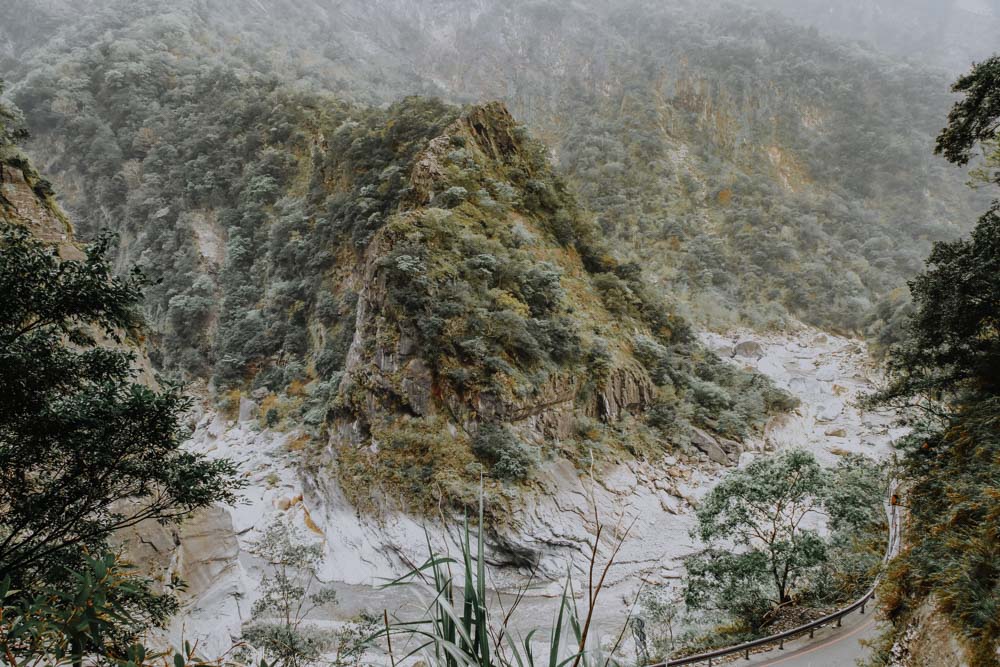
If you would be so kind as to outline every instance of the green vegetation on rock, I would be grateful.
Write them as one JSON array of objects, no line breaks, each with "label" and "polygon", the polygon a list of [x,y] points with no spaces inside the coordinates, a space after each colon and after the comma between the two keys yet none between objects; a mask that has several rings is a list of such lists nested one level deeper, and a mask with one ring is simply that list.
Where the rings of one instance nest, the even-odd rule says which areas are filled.
[{"label": "green vegetation on rock", "polygon": [[[1000,465],[1000,335],[997,314],[1000,310],[1000,203],[996,203],[981,217],[969,239],[937,244],[928,259],[927,270],[910,283],[915,309],[901,344],[892,349],[887,362],[890,383],[872,402],[908,409],[912,434],[899,442],[904,464],[905,484],[904,505],[909,509],[904,551],[893,563],[881,600],[897,632],[902,632],[922,604],[928,603],[943,613],[965,645],[967,662],[976,667],[997,666],[1000,644],[1000,498],[997,493]],[[978,64],[953,87],[963,98],[954,106],[936,149],[958,164],[966,164],[979,146],[991,156],[986,165],[996,165],[1000,100],[1000,56]],[[1000,185],[1000,173],[984,168],[984,180]]]}]

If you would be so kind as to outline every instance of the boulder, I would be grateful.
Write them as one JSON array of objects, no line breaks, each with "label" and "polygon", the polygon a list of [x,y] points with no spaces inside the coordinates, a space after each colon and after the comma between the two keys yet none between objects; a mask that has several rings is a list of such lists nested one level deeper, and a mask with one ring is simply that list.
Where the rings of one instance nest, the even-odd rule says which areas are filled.
[{"label": "boulder", "polygon": [[834,420],[841,415],[844,408],[844,401],[834,398],[823,403],[817,407],[816,417],[818,421],[825,422],[829,422]]},{"label": "boulder", "polygon": [[707,432],[697,428],[692,428],[691,443],[699,450],[708,456],[709,459],[721,465],[726,465],[730,462],[726,453],[715,438]]},{"label": "boulder", "polygon": [[238,422],[246,422],[256,419],[259,409],[257,403],[245,397],[240,397]]},{"label": "boulder", "polygon": [[825,431],[825,435],[831,437],[835,437],[842,438],[846,437],[846,430],[841,427],[836,428],[830,428]]},{"label": "boulder", "polygon": [[744,340],[733,347],[733,356],[736,356],[755,359],[761,359],[764,355],[764,351],[762,347],[758,342],[750,340]]},{"label": "boulder", "polygon": [[718,443],[719,445],[725,453],[728,460],[732,463],[737,463],[745,449],[741,443],[737,441],[724,438],[718,438]]}]

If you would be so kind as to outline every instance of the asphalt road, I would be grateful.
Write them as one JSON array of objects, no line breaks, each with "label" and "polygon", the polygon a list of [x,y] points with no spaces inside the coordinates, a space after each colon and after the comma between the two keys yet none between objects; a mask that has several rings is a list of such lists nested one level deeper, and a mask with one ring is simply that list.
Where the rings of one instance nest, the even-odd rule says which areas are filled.
[{"label": "asphalt road", "polygon": [[844,618],[842,628],[837,628],[835,623],[816,631],[814,638],[805,637],[786,643],[784,650],[778,649],[776,644],[771,650],[751,656],[750,660],[739,660],[729,664],[742,666],[744,665],[794,667],[850,667],[867,654],[867,648],[861,644],[861,640],[874,638],[878,633],[878,624],[870,605],[867,613],[863,615],[856,612]]}]

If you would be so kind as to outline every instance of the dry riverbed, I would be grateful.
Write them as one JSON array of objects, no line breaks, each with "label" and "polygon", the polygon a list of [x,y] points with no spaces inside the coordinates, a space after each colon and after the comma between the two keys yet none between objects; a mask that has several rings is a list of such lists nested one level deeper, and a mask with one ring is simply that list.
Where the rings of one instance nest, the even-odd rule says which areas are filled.
[{"label": "dry riverbed", "polygon": [[[197,639],[207,654],[220,653],[229,648],[255,597],[262,566],[247,550],[262,528],[275,517],[284,516],[300,526],[303,539],[321,541],[327,554],[320,576],[338,591],[341,604],[315,622],[336,627],[364,610],[378,611],[400,605],[399,596],[377,588],[426,556],[424,525],[400,513],[375,521],[357,514],[331,482],[302,479],[296,453],[287,447],[297,434],[259,430],[254,419],[230,421],[208,412],[197,423],[189,448],[236,461],[250,483],[244,503],[215,515],[196,531],[199,539],[178,545],[170,561],[177,574],[204,583],[191,591],[185,612],[176,622],[170,638]],[[586,544],[593,538],[593,506],[610,526],[634,524],[610,577],[595,625],[600,636],[616,636],[631,600],[641,586],[669,586],[679,581],[682,559],[696,548],[690,536],[694,505],[728,471],[701,454],[669,456],[658,462],[620,464],[583,480],[571,467],[554,464],[544,472],[549,484],[526,503],[505,540],[540,554],[540,576],[524,604],[517,629],[546,624],[557,608],[558,574],[570,570],[581,589],[586,569]],[[792,413],[772,418],[761,436],[746,443],[740,465],[766,452],[794,446],[806,447],[828,466],[847,453],[885,456],[896,433],[890,415],[863,411],[855,404],[859,396],[873,388],[876,376],[862,343],[803,328],[795,333],[766,335],[742,331],[702,334],[703,343],[733,363],[760,371],[800,399],[801,405]],[[507,566],[494,568],[494,585],[498,591],[511,591],[526,581],[525,569]],[[436,548],[456,550],[456,536],[438,526],[428,526]],[[501,550],[493,561],[505,562]]]}]

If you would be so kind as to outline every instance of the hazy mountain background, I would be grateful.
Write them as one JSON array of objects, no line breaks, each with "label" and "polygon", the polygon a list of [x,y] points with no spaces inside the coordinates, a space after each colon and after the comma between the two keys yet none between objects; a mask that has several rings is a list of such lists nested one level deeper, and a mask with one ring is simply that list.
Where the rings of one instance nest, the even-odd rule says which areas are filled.
[{"label": "hazy mountain background", "polygon": [[957,73],[965,72],[972,62],[979,62],[989,57],[995,49],[996,36],[1000,31],[1000,3],[994,0],[755,0],[758,6],[775,9],[784,15],[818,29],[821,33],[866,42],[887,53],[899,57],[916,60]]},{"label": "hazy mountain background", "polygon": [[[698,320],[720,326],[741,322],[757,327],[782,327],[790,316],[837,330],[878,334],[900,307],[903,280],[918,270],[933,240],[955,237],[973,216],[962,175],[930,154],[931,142],[951,101],[947,71],[824,36],[853,26],[878,46],[897,55],[908,38],[922,45],[911,54],[927,62],[926,33],[966,21],[969,5],[955,5],[944,20],[938,3],[791,3],[782,10],[826,26],[822,32],[745,5],[719,2],[474,2],[391,0],[379,2],[221,2],[202,0],[162,3],[102,1],[88,2],[8,2],[4,16],[5,70],[13,98],[28,114],[38,149],[84,234],[134,216],[111,199],[114,188],[72,186],[72,177],[114,178],[115,169],[136,159],[135,138],[149,116],[176,114],[170,92],[212,71],[265,77],[281,87],[368,104],[384,104],[408,94],[431,94],[459,103],[499,99],[549,147],[556,163],[623,255],[641,262],[648,273]],[[931,57],[939,67],[988,52],[987,34],[975,32],[945,41],[968,48],[971,55]],[[99,136],[115,143],[110,164],[79,148]],[[199,133],[197,119],[176,133],[179,144]],[[115,94],[127,97],[127,114]],[[834,4],[836,20],[824,18]]]}]

